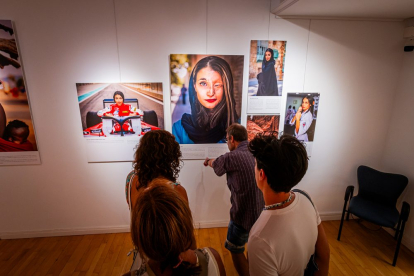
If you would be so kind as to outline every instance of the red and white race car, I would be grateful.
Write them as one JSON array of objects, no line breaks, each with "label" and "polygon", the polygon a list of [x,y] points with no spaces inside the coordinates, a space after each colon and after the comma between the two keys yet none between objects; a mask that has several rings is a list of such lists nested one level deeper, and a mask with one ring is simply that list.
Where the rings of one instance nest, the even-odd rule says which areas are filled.
[{"label": "red and white race car", "polygon": [[[89,137],[93,136],[102,137],[133,136],[139,136],[144,134],[149,131],[161,129],[158,126],[158,118],[154,110],[146,111],[141,111],[139,108],[139,104],[137,99],[124,99],[124,110],[122,109],[115,112],[112,111],[117,109],[114,105],[115,101],[112,99],[103,99],[103,106],[104,109],[96,112],[92,111],[87,112],[86,123],[87,127],[83,132],[84,137]],[[121,116],[123,112],[127,116]]]}]

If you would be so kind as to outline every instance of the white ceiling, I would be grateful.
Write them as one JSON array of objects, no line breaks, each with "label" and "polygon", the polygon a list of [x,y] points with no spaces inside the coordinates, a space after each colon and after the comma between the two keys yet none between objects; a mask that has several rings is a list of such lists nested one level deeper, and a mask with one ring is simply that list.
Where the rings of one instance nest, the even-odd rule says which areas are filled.
[{"label": "white ceiling", "polygon": [[414,17],[414,0],[271,0],[271,12],[278,16],[283,17],[325,18],[344,18],[367,19],[403,20],[404,19]]}]

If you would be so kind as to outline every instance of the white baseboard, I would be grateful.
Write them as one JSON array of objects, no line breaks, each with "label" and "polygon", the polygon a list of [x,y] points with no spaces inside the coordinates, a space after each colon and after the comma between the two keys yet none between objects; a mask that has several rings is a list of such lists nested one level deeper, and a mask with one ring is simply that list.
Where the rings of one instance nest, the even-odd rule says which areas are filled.
[{"label": "white baseboard", "polygon": [[130,225],[123,225],[125,226],[111,227],[104,227],[88,228],[66,229],[39,230],[33,231],[8,232],[0,233],[0,239],[12,239],[31,238],[46,237],[65,236],[82,235],[95,234],[118,233],[130,232]]},{"label": "white baseboard", "polygon": [[331,213],[319,213],[320,217],[322,221],[341,220],[341,217],[342,213],[333,212]]},{"label": "white baseboard", "polygon": [[[0,233],[0,239],[13,239],[30,238],[45,237],[64,236],[81,235],[96,234],[119,233],[123,233],[131,231],[129,225],[122,225],[115,227],[102,227],[88,228],[66,229],[39,230],[33,231],[7,232]],[[227,227],[229,222],[230,221],[199,221],[194,222],[194,227],[197,229],[204,228]],[[342,213],[320,213],[321,220],[324,221],[336,220],[340,220]],[[409,249],[414,252],[414,238],[413,238],[404,235],[402,243]],[[394,235],[394,231],[388,228],[383,229],[392,235]]]},{"label": "white baseboard", "polygon": [[[131,231],[129,225],[120,226],[112,227],[99,227],[85,228],[63,229],[50,229],[30,231],[6,232],[0,233],[0,239],[14,239],[29,238],[48,237],[63,236],[82,235],[95,234],[118,233],[122,233]],[[227,227],[229,222],[229,221],[195,221],[193,226],[197,229],[204,228]],[[322,221],[333,220],[340,220],[341,216],[341,213],[321,213],[320,216]]]},{"label": "white baseboard", "polygon": [[[197,222],[197,220],[194,224],[195,228],[208,228],[223,227],[227,227],[229,223],[229,221],[201,221]],[[342,213],[333,212],[331,213],[320,213],[321,220],[324,221],[336,220],[340,220],[341,218]]]},{"label": "white baseboard", "polygon": [[229,221],[227,220],[225,221],[204,221],[194,222],[194,226],[196,229],[209,228],[223,227],[227,227],[229,223]]},{"label": "white baseboard", "polygon": [[[10,232],[6,232],[0,233],[0,239],[12,239],[33,238],[48,237],[63,236],[84,235],[95,234],[118,233],[130,232],[130,225],[123,225],[125,226],[109,227],[86,228],[70,229],[58,229],[44,230],[28,231]],[[201,221],[196,223],[195,221],[194,226],[196,229],[200,228],[204,228],[227,227],[229,222],[230,221],[211,221],[213,222],[205,221]]]}]

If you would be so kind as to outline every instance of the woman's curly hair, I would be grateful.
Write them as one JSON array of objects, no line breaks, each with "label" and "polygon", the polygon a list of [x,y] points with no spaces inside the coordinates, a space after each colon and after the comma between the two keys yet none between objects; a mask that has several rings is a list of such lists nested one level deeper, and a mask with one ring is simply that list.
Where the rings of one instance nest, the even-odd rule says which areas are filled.
[{"label": "woman's curly hair", "polygon": [[155,130],[146,133],[141,139],[135,154],[135,159],[133,163],[134,169],[138,177],[139,185],[146,188],[152,180],[158,177],[163,177],[173,182],[176,182],[181,166],[181,156],[182,156],[179,144],[176,141],[174,136],[166,130]]}]

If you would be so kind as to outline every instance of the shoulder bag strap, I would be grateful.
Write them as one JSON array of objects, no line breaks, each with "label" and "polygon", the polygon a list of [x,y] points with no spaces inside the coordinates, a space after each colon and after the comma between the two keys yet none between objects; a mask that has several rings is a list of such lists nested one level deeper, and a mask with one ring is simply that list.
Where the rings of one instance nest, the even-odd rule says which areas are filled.
[{"label": "shoulder bag strap", "polygon": [[[319,270],[318,267],[318,266],[315,260],[315,254],[312,254],[309,260],[306,268],[304,274],[304,276],[312,276],[316,273],[315,272]],[[300,193],[307,197],[312,204],[316,212],[316,210],[314,204],[311,199],[309,195],[305,192],[299,189],[294,189],[291,191]]]},{"label": "shoulder bag strap", "polygon": [[131,194],[131,189],[134,177],[135,177],[135,173],[133,173],[128,184],[128,195],[129,209],[132,217],[132,209]]},{"label": "shoulder bag strap", "polygon": [[313,202],[310,197],[307,193],[299,189],[294,189],[291,191],[300,193],[307,197],[313,206],[314,207],[315,207]]}]

